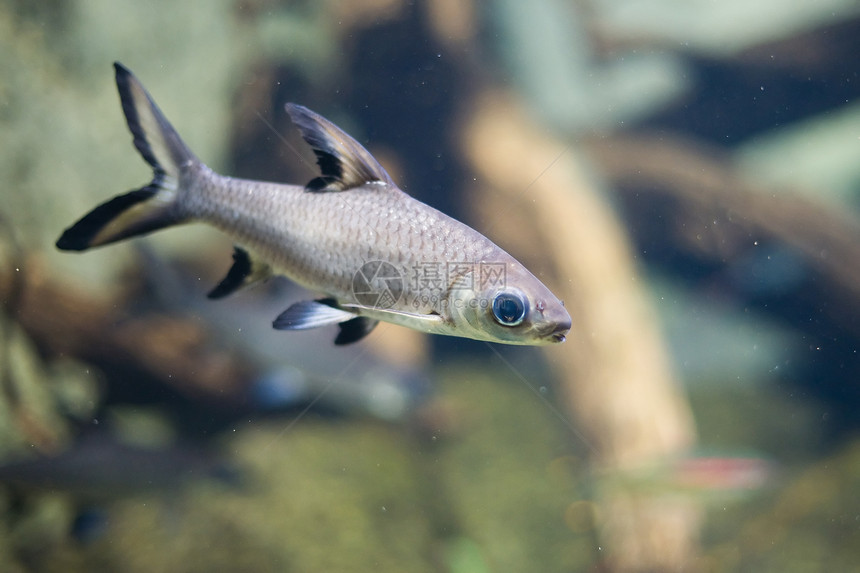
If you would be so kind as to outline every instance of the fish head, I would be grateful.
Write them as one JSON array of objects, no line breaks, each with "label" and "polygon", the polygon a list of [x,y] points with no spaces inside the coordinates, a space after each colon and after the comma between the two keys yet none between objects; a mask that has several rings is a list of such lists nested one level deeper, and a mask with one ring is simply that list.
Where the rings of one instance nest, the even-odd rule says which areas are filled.
[{"label": "fish head", "polygon": [[505,262],[504,271],[493,280],[486,280],[488,276],[474,277],[475,289],[451,291],[449,318],[459,331],[458,335],[494,342],[521,345],[548,345],[563,342],[571,326],[571,318],[563,304],[543,283],[517,262]]}]

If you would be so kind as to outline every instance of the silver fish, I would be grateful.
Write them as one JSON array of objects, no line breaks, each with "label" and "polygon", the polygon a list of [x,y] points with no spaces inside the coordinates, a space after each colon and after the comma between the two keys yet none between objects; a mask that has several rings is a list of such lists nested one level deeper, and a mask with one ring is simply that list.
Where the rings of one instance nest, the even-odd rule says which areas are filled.
[{"label": "silver fish", "polygon": [[405,194],[367,150],[329,121],[300,105],[286,104],[288,114],[316,155],[321,175],[303,186],[244,180],[216,174],[191,152],[134,75],[120,63],[114,63],[117,86],[134,145],[155,173],[150,184],[102,203],[65,231],[56,243],[59,250],[82,251],[174,225],[194,221],[205,222],[228,234],[235,241],[234,262],[226,276],[208,296],[217,299],[278,272],[309,289],[326,295],[321,299],[296,302],[274,320],[273,327],[282,330],[298,330],[338,324],[340,329],[334,344],[347,344],[365,337],[381,320],[421,331],[509,344],[538,345],[563,342],[572,322],[562,303],[520,263],[480,233]]}]

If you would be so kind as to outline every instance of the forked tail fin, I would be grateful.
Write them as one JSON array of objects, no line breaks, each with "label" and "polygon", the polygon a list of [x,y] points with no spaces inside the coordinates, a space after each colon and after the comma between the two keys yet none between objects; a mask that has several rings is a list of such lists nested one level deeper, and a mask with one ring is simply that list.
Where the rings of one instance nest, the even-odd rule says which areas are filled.
[{"label": "forked tail fin", "polygon": [[115,63],[116,81],[124,113],[136,148],[153,169],[153,180],[146,186],[115,197],[98,206],[65,231],[55,245],[62,250],[80,251],[107,244],[183,222],[187,219],[177,203],[177,197],[181,190],[183,170],[199,161],[183,142],[136,77],[120,63]]}]

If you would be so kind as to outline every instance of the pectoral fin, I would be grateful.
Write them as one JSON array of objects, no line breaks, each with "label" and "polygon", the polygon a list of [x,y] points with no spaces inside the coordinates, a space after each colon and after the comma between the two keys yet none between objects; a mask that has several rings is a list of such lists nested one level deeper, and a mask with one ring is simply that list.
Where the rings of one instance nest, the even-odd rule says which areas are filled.
[{"label": "pectoral fin", "polygon": [[236,246],[233,255],[233,263],[226,276],[207,296],[211,299],[220,299],[242,288],[271,277],[271,269],[267,264],[253,260],[247,251]]},{"label": "pectoral fin", "polygon": [[335,299],[321,299],[313,301],[302,301],[295,303],[277,317],[272,324],[274,328],[280,330],[304,330],[351,321],[357,318],[355,313],[338,308]]}]

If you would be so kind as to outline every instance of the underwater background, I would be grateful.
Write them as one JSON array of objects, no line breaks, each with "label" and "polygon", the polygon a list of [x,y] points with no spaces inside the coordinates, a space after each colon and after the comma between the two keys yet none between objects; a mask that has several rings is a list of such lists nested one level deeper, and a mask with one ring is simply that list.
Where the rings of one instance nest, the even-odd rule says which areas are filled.
[{"label": "underwater background", "polygon": [[[46,1],[0,0],[0,572],[142,571],[440,572],[685,571],[850,571],[860,569],[860,60],[860,5],[850,0],[784,2],[632,0],[374,0]],[[564,345],[526,349],[425,335],[384,324],[355,346],[334,347],[332,330],[277,333],[270,321],[304,293],[282,278],[216,302],[205,297],[230,266],[231,243],[212,229],[191,225],[82,255],[57,252],[53,244],[64,228],[96,203],[147,183],[151,174],[132,146],[113,81],[114,60],[134,71],[195,154],[221,174],[301,184],[316,176],[314,159],[283,111],[286,101],[307,106],[337,124],[368,148],[407,193],[471,225],[517,257],[565,301],[574,325]]]}]

